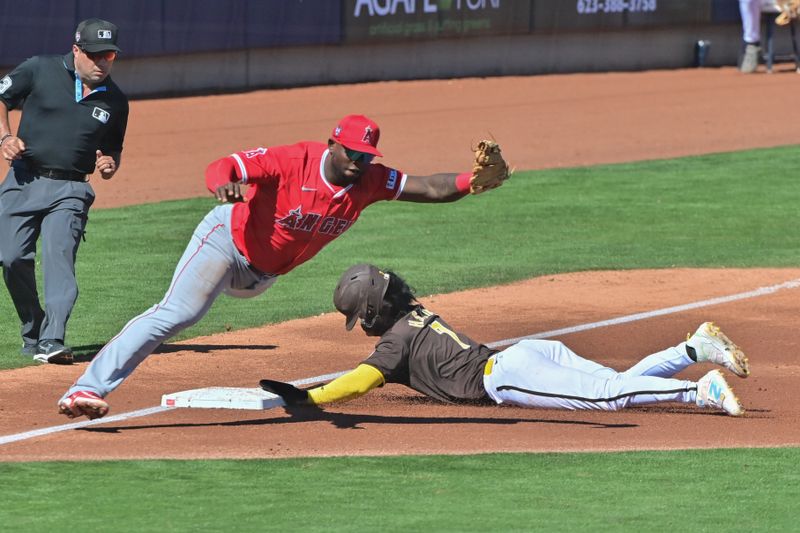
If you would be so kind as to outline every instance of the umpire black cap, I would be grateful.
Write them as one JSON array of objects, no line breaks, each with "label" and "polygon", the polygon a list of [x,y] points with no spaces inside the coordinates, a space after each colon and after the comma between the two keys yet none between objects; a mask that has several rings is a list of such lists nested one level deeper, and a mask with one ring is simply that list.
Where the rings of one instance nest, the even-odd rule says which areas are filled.
[{"label": "umpire black cap", "polygon": [[371,327],[381,308],[381,305],[389,284],[389,275],[385,273],[373,265],[369,264],[358,264],[349,268],[341,277],[334,293],[334,304],[337,310],[346,316],[346,329],[351,331],[359,318],[364,319],[366,327]]},{"label": "umpire black cap", "polygon": [[116,25],[104,20],[96,18],[90,18],[79,23],[75,33],[75,44],[86,52],[92,53],[106,51],[121,51],[117,46],[118,29]]}]

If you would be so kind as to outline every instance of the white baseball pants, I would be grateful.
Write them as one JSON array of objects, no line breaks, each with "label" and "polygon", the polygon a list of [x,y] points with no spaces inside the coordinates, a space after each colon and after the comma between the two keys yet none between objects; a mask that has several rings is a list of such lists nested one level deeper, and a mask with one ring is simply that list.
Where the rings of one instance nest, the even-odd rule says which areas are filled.
[{"label": "white baseball pants", "polygon": [[697,386],[694,382],[669,378],[695,362],[685,352],[685,343],[648,356],[625,372],[620,372],[581,357],[560,342],[543,340],[524,340],[494,355],[487,364],[487,372],[484,376],[484,385],[489,396],[499,404],[505,403],[528,407],[574,410],[598,410],[615,411],[626,407],[664,402],[695,403]]}]

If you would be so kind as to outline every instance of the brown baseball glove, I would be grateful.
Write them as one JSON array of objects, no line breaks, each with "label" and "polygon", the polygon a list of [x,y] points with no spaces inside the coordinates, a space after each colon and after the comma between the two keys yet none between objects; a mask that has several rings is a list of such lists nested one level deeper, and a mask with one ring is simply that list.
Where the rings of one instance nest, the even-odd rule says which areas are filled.
[{"label": "brown baseball glove", "polygon": [[775,20],[778,25],[785,25],[789,24],[791,20],[798,18],[800,15],[800,0],[784,0],[776,2],[781,11]]},{"label": "brown baseball glove", "polygon": [[511,171],[502,156],[500,147],[496,142],[488,140],[481,140],[475,150],[475,161],[472,170],[472,176],[470,180],[470,194],[478,194],[498,187],[511,176]]}]

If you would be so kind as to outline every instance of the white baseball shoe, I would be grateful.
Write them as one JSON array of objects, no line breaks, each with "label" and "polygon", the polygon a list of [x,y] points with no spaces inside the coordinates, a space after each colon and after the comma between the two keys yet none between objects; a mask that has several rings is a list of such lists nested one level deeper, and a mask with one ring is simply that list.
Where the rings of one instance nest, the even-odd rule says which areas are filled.
[{"label": "white baseball shoe", "polygon": [[739,416],[743,414],[744,410],[735,394],[724,378],[720,370],[713,370],[701,378],[697,383],[697,393],[696,404],[700,407],[711,407],[723,410],[728,414],[732,416]]},{"label": "white baseball shoe", "polygon": [[715,325],[711,322],[705,322],[692,334],[687,335],[686,344],[695,350],[697,362],[710,362],[724,367],[740,377],[745,378],[750,374],[748,359],[741,349],[734,343]]},{"label": "white baseball shoe", "polygon": [[753,73],[757,70],[759,62],[759,56],[761,51],[760,47],[754,44],[748,44],[745,45],[745,49],[740,66],[740,71],[743,73]]},{"label": "white baseball shoe", "polygon": [[109,410],[109,405],[104,399],[94,392],[88,391],[78,391],[59,401],[58,406],[60,414],[64,414],[70,418],[75,418],[81,416],[85,416],[90,419],[100,418],[106,415]]}]

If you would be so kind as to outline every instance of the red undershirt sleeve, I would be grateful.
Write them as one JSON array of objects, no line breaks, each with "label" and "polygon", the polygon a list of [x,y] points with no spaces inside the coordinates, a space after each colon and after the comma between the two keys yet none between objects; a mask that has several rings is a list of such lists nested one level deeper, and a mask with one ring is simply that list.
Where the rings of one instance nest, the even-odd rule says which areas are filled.
[{"label": "red undershirt sleeve", "polygon": [[232,182],[238,182],[240,179],[236,172],[236,165],[232,157],[227,156],[214,161],[207,166],[205,173],[206,186],[212,193],[216,192],[217,188]]}]

